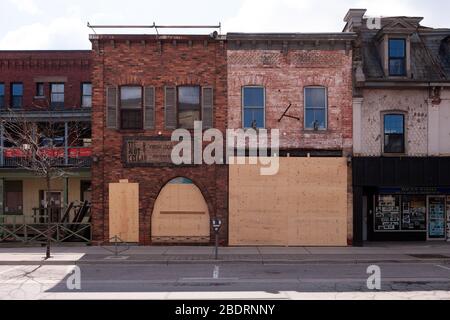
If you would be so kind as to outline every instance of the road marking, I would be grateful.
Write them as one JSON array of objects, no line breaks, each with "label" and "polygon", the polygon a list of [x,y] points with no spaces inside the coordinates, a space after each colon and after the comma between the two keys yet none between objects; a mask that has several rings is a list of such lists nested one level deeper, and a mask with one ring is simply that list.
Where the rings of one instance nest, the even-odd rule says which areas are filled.
[{"label": "road marking", "polygon": [[213,277],[214,279],[218,279],[219,277],[219,266],[215,266],[213,273]]},{"label": "road marking", "polygon": [[442,268],[448,270],[450,270],[450,267],[446,267],[441,265],[436,265],[437,267]]},{"label": "road marking", "polygon": [[103,259],[105,260],[125,260],[129,259],[129,256],[109,256],[105,258]]},{"label": "road marking", "polygon": [[241,279],[237,278],[219,278],[221,279],[215,278],[181,278],[177,281],[179,282],[186,283],[196,283],[200,282],[201,283],[205,282],[207,283],[212,282],[216,283],[217,282],[241,282]]}]

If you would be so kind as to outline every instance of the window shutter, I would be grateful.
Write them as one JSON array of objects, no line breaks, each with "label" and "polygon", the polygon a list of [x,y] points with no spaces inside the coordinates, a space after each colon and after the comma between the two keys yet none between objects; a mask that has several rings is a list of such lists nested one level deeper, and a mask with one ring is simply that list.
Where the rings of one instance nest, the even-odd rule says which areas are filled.
[{"label": "window shutter", "polygon": [[154,129],[155,121],[155,88],[153,87],[145,87],[144,92],[144,129]]},{"label": "window shutter", "polygon": [[107,128],[116,129],[117,127],[117,118],[118,112],[117,114],[118,102],[118,91],[117,87],[108,87],[107,90]]},{"label": "window shutter", "polygon": [[211,87],[203,87],[202,90],[202,114],[203,128],[210,129],[208,128],[213,128],[213,100],[214,102],[213,95],[213,88]]},{"label": "window shutter", "polygon": [[176,129],[177,125],[176,98],[176,88],[174,87],[165,87],[165,127],[168,129]]}]

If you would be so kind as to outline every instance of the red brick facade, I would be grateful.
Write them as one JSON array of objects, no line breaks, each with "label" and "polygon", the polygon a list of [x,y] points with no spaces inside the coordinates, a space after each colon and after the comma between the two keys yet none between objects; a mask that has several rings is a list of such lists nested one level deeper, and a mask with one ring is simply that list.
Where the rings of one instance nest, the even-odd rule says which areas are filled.
[{"label": "red brick facade", "polygon": [[[280,149],[319,150],[341,150],[345,153],[350,153],[352,148],[352,56],[351,51],[344,48],[326,49],[320,47],[308,50],[300,49],[289,49],[285,51],[273,49],[257,49],[246,46],[242,41],[239,47],[230,40],[228,54],[228,97],[229,101],[228,116],[228,124],[230,128],[242,128],[242,97],[241,90],[243,86],[261,86],[265,87],[266,129],[272,129],[276,128],[280,129]],[[304,88],[309,86],[321,86],[326,88],[328,93],[328,129],[323,131],[304,130]],[[290,104],[292,104],[286,115],[298,118],[284,117],[279,121]]]},{"label": "red brick facade", "polygon": [[[81,89],[82,83],[87,83],[91,82],[91,51],[0,51],[0,83],[5,85],[5,105],[10,107],[11,83],[23,83],[23,106],[26,108],[40,108],[49,106],[50,88],[50,83],[65,83],[64,106],[67,109],[79,108],[81,105]],[[36,97],[36,83],[40,82],[44,84],[44,93],[45,97]]]},{"label": "red brick facade", "polygon": [[[94,63],[92,79],[93,83],[93,141],[94,155],[99,159],[92,166],[93,186],[93,218],[94,240],[103,242],[109,238],[108,213],[108,183],[116,183],[121,179],[127,179],[132,183],[139,183],[139,244],[151,244],[151,218],[155,202],[162,188],[173,178],[184,177],[193,181],[201,191],[208,206],[211,217],[218,216],[224,223],[220,234],[221,244],[226,244],[227,232],[228,170],[226,166],[217,165],[179,166],[130,167],[125,165],[122,156],[124,139],[143,137],[170,138],[172,131],[165,129],[164,116],[164,86],[197,85],[214,87],[214,127],[224,132],[227,125],[227,90],[226,47],[223,41],[213,39],[207,36],[169,36],[157,38],[153,36],[105,36],[92,36]],[[155,126],[153,130],[142,130],[136,131],[112,129],[106,129],[106,92],[108,86],[131,85],[151,86],[155,88]]]}]

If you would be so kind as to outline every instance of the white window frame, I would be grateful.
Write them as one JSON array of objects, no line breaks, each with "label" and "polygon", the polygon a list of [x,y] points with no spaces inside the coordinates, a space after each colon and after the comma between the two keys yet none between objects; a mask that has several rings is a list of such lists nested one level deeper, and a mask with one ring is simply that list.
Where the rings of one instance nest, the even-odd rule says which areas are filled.
[{"label": "white window frame", "polygon": [[241,87],[241,102],[242,108],[241,112],[242,120],[241,122],[242,128],[247,129],[251,129],[245,127],[245,116],[244,94],[245,88],[262,88],[263,90],[263,127],[257,129],[266,129],[266,90],[265,86],[259,85],[247,85]]},{"label": "white window frame", "polygon": [[304,130],[311,131],[315,132],[314,128],[307,128],[306,119],[306,113],[307,109],[306,104],[306,90],[309,89],[324,89],[325,91],[325,128],[320,128],[316,131],[327,131],[328,129],[328,88],[325,86],[307,86],[303,88],[303,98],[304,110],[303,114],[304,118]]}]

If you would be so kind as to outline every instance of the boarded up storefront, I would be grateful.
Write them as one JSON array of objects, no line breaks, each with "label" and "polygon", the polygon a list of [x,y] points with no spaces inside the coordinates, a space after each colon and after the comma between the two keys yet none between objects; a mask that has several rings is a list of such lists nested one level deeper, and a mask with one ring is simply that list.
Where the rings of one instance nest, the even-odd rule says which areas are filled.
[{"label": "boarded up storefront", "polygon": [[230,165],[229,180],[229,245],[237,245],[312,246],[347,246],[347,162],[346,158],[280,158],[280,168],[278,174],[273,176],[260,176],[260,165]]},{"label": "boarded up storefront", "polygon": [[135,183],[129,183],[124,181],[121,183],[109,183],[109,232],[110,238],[117,236],[124,242],[133,243],[139,243],[139,184]]},{"label": "boarded up storefront", "polygon": [[152,227],[151,233],[153,242],[202,243],[208,243],[210,239],[210,218],[207,204],[200,190],[191,180],[184,178],[177,178],[168,183],[161,191],[156,201],[152,216]]}]

